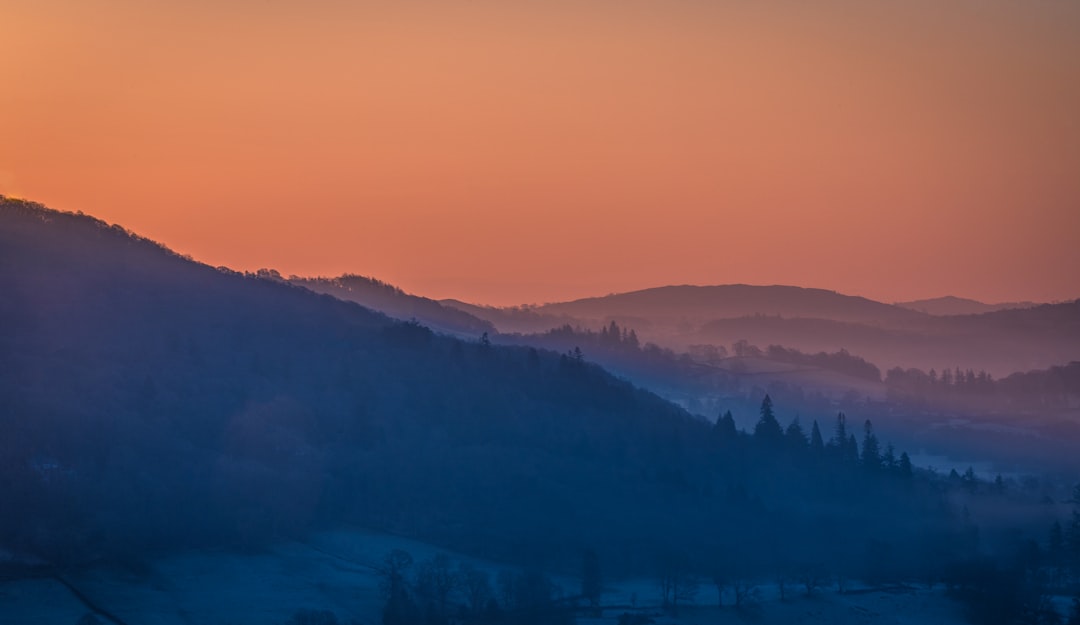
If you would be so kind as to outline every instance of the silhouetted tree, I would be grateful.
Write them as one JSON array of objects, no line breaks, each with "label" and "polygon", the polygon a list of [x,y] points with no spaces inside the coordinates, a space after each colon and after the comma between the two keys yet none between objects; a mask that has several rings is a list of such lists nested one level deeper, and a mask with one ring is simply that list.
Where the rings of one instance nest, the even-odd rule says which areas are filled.
[{"label": "silhouetted tree", "polygon": [[440,553],[421,563],[417,572],[415,587],[418,595],[427,601],[428,605],[434,608],[439,620],[444,620],[448,615],[447,605],[450,595],[458,586],[459,578],[452,572],[450,558],[445,554]]},{"label": "silhouetted tree", "polygon": [[846,415],[841,411],[837,416],[833,437],[829,440],[829,445],[834,451],[838,457],[843,458],[847,442],[848,436],[846,426]]},{"label": "silhouetted tree", "polygon": [[736,424],[729,409],[722,416],[718,416],[713,429],[719,438],[724,441],[731,441],[737,439],[737,433]]},{"label": "silhouetted tree", "polygon": [[898,464],[898,474],[903,478],[909,478],[913,477],[913,467],[909,456],[906,452],[902,452]]},{"label": "silhouetted tree", "polygon": [[815,419],[813,422],[810,440],[810,449],[814,454],[819,455],[824,452],[824,444],[818,423]]},{"label": "silhouetted tree", "polygon": [[869,419],[864,422],[864,439],[862,449],[861,463],[864,469],[872,473],[878,472],[881,468],[882,462],[879,443],[877,438],[873,431],[873,426]]},{"label": "silhouetted tree", "polygon": [[783,440],[783,431],[774,414],[772,401],[767,393],[762,402],[760,410],[760,417],[755,427],[754,436],[756,440],[774,445]]},{"label": "silhouetted tree", "polygon": [[466,599],[469,611],[476,616],[482,613],[493,596],[488,574],[479,570],[467,563],[460,563],[458,570],[458,577]]},{"label": "silhouetted tree", "polygon": [[963,486],[968,492],[973,493],[975,492],[977,488],[978,480],[974,472],[972,467],[969,466],[961,478],[961,482]]},{"label": "silhouetted tree", "polygon": [[1072,516],[1065,534],[1065,540],[1067,559],[1069,563],[1076,571],[1080,571],[1080,510],[1074,509],[1072,512]]},{"label": "silhouetted tree", "polygon": [[896,474],[898,467],[898,461],[895,452],[895,448],[890,442],[886,447],[885,453],[883,454],[881,464],[885,471],[891,474]]},{"label": "silhouetted tree", "polygon": [[845,462],[850,465],[857,465],[859,461],[859,448],[854,434],[850,434],[848,438],[847,443],[844,448],[844,454],[843,458]]},{"label": "silhouetted tree", "polygon": [[802,451],[807,447],[808,443],[806,435],[801,426],[797,416],[789,425],[784,434],[786,440],[789,447],[796,451]]}]

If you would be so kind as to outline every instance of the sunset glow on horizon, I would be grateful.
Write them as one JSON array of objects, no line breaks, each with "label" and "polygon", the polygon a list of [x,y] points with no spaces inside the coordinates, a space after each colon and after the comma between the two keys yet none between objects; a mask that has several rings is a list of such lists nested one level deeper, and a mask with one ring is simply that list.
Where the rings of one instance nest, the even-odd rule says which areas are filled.
[{"label": "sunset glow on horizon", "polygon": [[173,3],[126,0],[0,0],[0,194],[24,197],[61,210],[79,210],[123,226],[206,263],[248,271],[270,266],[287,275],[367,274],[421,295],[501,305],[562,300],[669,284],[794,284],[895,301],[951,294],[989,301],[1053,301],[1080,297],[1080,5],[1065,1],[744,3],[726,2],[437,3],[237,0]]}]

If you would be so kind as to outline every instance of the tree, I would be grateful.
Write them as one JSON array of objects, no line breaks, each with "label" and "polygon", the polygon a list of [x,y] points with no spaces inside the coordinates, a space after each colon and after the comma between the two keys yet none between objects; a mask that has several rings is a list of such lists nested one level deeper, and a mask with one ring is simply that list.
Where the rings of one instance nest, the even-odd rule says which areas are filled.
[{"label": "tree", "polygon": [[913,467],[909,456],[906,452],[902,452],[898,464],[898,474],[903,478],[908,479],[913,477]]},{"label": "tree", "polygon": [[732,585],[734,593],[734,603],[736,607],[743,607],[757,598],[758,594],[758,588],[756,583],[747,578],[737,578]]},{"label": "tree", "polygon": [[802,428],[797,416],[789,425],[784,434],[786,440],[790,448],[801,451],[807,447],[808,441],[805,433]]},{"label": "tree", "polygon": [[717,592],[717,607],[722,608],[723,606],[723,594],[727,584],[726,578],[722,573],[716,572],[712,575],[711,579]]},{"label": "tree", "polygon": [[1080,569],[1080,510],[1074,509],[1072,512],[1072,517],[1065,535],[1066,551],[1069,564],[1076,569]]},{"label": "tree", "polygon": [[877,438],[873,431],[873,427],[871,422],[868,418],[864,425],[864,438],[862,450],[861,464],[866,471],[873,473],[880,471],[882,462],[880,451],[880,446]]},{"label": "tree", "polygon": [[1066,549],[1063,529],[1060,521],[1055,520],[1050,529],[1048,538],[1047,551],[1051,563],[1059,567],[1066,561]]},{"label": "tree", "polygon": [[695,577],[688,572],[689,566],[688,559],[684,554],[676,553],[668,553],[661,556],[658,583],[661,594],[663,607],[672,614],[677,614],[679,602],[685,603],[693,601],[698,591],[698,583]]},{"label": "tree", "polygon": [[581,595],[586,599],[594,609],[599,605],[603,589],[602,579],[598,554],[591,549],[587,549],[583,552],[582,569]]},{"label": "tree", "polygon": [[823,587],[828,582],[828,575],[824,569],[817,565],[808,565],[799,569],[797,576],[798,581],[803,585],[807,596],[812,596],[816,589]]},{"label": "tree", "polygon": [[833,437],[830,439],[829,446],[834,449],[838,456],[843,458],[848,436],[846,428],[846,415],[841,411],[837,416]]},{"label": "tree", "polygon": [[737,437],[737,432],[736,425],[729,409],[722,416],[718,416],[713,429],[720,439],[728,441],[733,440]]},{"label": "tree", "polygon": [[514,606],[516,602],[515,576],[513,571],[506,569],[501,569],[497,575],[497,583],[499,594],[499,599],[503,607],[508,609]]},{"label": "tree", "polygon": [[961,481],[965,489],[970,493],[974,493],[977,488],[978,480],[974,472],[972,467],[969,466],[961,478]]},{"label": "tree", "polygon": [[1068,622],[1067,620],[1067,625],[1080,625],[1080,595],[1076,595],[1072,600],[1072,604]]},{"label": "tree", "polygon": [[435,608],[439,617],[444,618],[448,615],[447,606],[450,594],[458,587],[458,578],[451,569],[450,558],[445,554],[440,553],[425,561],[421,564],[418,572],[415,586],[419,595],[427,599],[430,605]]},{"label": "tree", "polygon": [[847,443],[844,448],[843,458],[846,463],[852,465],[857,465],[859,461],[859,448],[854,434],[850,434],[848,438]]},{"label": "tree", "polygon": [[481,614],[493,596],[488,573],[475,569],[471,564],[461,563],[458,569],[458,578],[465,595],[470,612],[475,615]]},{"label": "tree", "polygon": [[406,571],[412,566],[412,556],[405,551],[395,549],[387,555],[377,573],[381,579],[380,587],[388,598],[383,611],[382,620],[384,625],[410,625],[419,621],[420,615],[410,595],[405,578]]},{"label": "tree", "polygon": [[810,448],[812,452],[818,455],[824,452],[824,444],[818,423],[816,420],[814,420],[811,433],[810,442]]},{"label": "tree", "polygon": [[754,436],[756,440],[770,444],[776,444],[783,440],[783,431],[774,414],[772,401],[767,393],[762,402],[760,410],[760,417],[755,427]]},{"label": "tree", "polygon": [[898,468],[898,462],[895,453],[895,448],[891,443],[886,446],[886,450],[882,457],[882,465],[885,470],[890,473],[895,473]]}]

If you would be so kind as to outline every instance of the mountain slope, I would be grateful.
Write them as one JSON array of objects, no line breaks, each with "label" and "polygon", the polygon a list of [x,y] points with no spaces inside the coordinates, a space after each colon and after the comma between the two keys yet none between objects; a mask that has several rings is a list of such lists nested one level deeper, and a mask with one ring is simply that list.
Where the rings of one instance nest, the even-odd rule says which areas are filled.
[{"label": "mountain slope", "polygon": [[[462,341],[288,284],[199,265],[113,225],[16,201],[0,200],[0,486],[7,497],[0,521],[0,549],[34,554],[56,564],[119,560],[135,568],[153,553],[206,545],[254,548],[319,527],[359,523],[513,563],[573,569],[584,546],[595,549],[613,571],[651,571],[660,555],[699,553],[685,565],[703,573],[721,562],[734,574],[767,568],[782,551],[784,557],[856,572],[864,546],[882,531],[897,543],[951,530],[945,504],[929,485],[886,472],[860,472],[847,456],[813,457],[810,448],[717,432],[686,412],[579,359],[536,350]],[[841,545],[826,540],[837,517],[851,524]]]},{"label": "mountain slope", "polygon": [[415,319],[421,323],[436,330],[468,337],[477,337],[486,332],[495,333],[495,328],[493,324],[458,309],[442,305],[437,301],[407,293],[396,287],[372,278],[349,274],[334,278],[312,278],[290,277],[288,281],[318,293],[323,293],[373,309],[395,318],[405,320]]}]

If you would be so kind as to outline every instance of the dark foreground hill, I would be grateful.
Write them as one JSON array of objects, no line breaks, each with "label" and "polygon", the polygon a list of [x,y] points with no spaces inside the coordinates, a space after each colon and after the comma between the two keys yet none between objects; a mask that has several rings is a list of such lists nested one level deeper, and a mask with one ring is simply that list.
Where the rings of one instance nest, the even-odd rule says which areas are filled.
[{"label": "dark foreground hill", "polygon": [[[201,265],[102,221],[3,198],[0,210],[0,489],[5,495],[0,547],[58,564],[146,558],[151,553],[200,545],[256,547],[315,527],[349,523],[380,528],[515,563],[566,568],[588,547],[597,551],[610,570],[653,570],[658,564],[734,576],[810,565],[855,575],[884,570],[907,572],[967,547],[950,533],[961,526],[935,484],[908,474],[878,448],[860,460],[853,437],[837,436],[835,446],[814,446],[796,429],[783,434],[771,420],[754,438],[698,421],[682,410],[570,355],[456,339],[288,284]],[[866,555],[882,549],[893,555],[884,560]],[[826,442],[834,432],[831,424],[821,424]],[[850,426],[861,437],[861,422]]]}]

